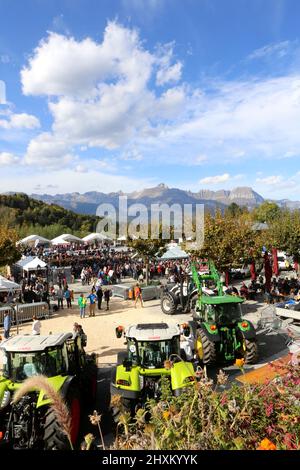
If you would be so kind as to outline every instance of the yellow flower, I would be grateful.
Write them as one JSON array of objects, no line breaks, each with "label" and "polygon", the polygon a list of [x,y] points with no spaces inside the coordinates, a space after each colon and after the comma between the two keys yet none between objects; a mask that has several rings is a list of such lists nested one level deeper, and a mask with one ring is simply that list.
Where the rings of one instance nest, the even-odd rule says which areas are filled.
[{"label": "yellow flower", "polygon": [[243,368],[244,364],[245,364],[245,362],[244,358],[240,358],[242,359],[236,359],[235,364],[237,367],[242,368]]},{"label": "yellow flower", "polygon": [[272,443],[269,439],[266,438],[262,440],[259,447],[258,446],[257,450],[276,450],[276,445]]},{"label": "yellow flower", "polygon": [[163,413],[162,414],[164,419],[167,420],[169,419],[170,415],[170,411],[163,411]]}]

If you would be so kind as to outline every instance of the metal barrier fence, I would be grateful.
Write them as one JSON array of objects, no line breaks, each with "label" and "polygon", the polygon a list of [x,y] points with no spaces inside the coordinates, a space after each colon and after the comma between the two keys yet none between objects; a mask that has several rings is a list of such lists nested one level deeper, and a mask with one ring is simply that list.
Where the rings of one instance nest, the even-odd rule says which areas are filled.
[{"label": "metal barrier fence", "polygon": [[36,302],[38,303],[22,304],[15,304],[14,306],[0,307],[0,325],[3,326],[5,312],[8,312],[10,314],[12,325],[17,325],[23,322],[31,321],[34,314],[38,318],[49,318],[50,314],[50,310],[48,304],[45,302]]},{"label": "metal barrier fence", "polygon": [[[158,299],[160,298],[162,289],[160,285],[151,285],[149,286],[141,287],[142,293],[142,297],[144,301]],[[133,292],[130,296],[130,291],[134,290],[133,289],[132,285],[130,286],[125,284],[123,285],[115,285],[111,286],[112,291],[114,296],[123,298],[125,300],[132,299],[133,297]]]},{"label": "metal barrier fence", "polygon": [[34,315],[38,318],[49,318],[50,312],[48,304],[45,302],[36,302],[38,303],[22,304],[18,304],[15,306],[16,322],[17,323],[21,323],[26,321],[31,320]]}]

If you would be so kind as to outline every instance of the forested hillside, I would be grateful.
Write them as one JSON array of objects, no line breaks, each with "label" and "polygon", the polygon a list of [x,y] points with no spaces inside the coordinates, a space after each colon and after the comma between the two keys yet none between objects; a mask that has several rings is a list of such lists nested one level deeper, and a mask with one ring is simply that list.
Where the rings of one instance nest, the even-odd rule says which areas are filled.
[{"label": "forested hillside", "polygon": [[95,231],[97,222],[99,219],[95,216],[85,215],[81,215],[65,209],[57,205],[51,204],[46,204],[40,201],[33,199],[22,193],[6,195],[0,195],[0,215],[2,223],[15,229],[21,238],[31,234],[36,233],[47,238],[53,238],[63,233],[69,232],[81,237],[91,232]]}]

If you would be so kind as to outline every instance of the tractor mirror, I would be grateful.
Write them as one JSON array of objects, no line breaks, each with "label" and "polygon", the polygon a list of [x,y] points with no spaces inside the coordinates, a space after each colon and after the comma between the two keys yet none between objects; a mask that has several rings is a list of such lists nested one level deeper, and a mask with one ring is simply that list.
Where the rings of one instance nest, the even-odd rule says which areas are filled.
[{"label": "tractor mirror", "polygon": [[117,338],[121,338],[124,331],[124,328],[122,326],[118,326],[115,330],[116,336]]},{"label": "tractor mirror", "polygon": [[123,366],[127,372],[131,371],[132,365],[132,361],[128,359],[124,359],[123,364]]}]

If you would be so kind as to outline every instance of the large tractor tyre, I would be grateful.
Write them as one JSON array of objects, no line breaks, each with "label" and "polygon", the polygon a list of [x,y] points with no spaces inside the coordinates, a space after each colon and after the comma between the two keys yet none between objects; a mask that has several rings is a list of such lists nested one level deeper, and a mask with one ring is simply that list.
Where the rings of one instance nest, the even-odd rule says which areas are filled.
[{"label": "large tractor tyre", "polygon": [[258,340],[254,339],[249,340],[245,339],[245,354],[244,358],[245,360],[245,364],[253,364],[257,363],[258,357],[258,348],[257,341]]},{"label": "large tractor tyre", "polygon": [[196,348],[196,352],[199,359],[204,365],[208,365],[216,362],[217,357],[216,350],[216,344],[208,339],[208,338],[202,328],[199,328],[197,331]]},{"label": "large tractor tyre", "polygon": [[[58,420],[55,413],[52,408],[47,408],[43,425],[44,429],[44,434],[43,438],[45,450],[70,450],[71,446],[68,438],[65,433],[62,432],[62,425]],[[71,386],[67,394],[65,401],[67,405],[71,419],[70,439],[73,447],[75,447],[78,442],[81,416],[80,395],[77,388]]]},{"label": "large tractor tyre", "polygon": [[87,370],[84,379],[86,382],[86,387],[85,400],[88,405],[94,405],[96,400],[97,390],[97,373],[98,369],[96,365],[94,364],[90,364],[87,366]]},{"label": "large tractor tyre", "polygon": [[193,313],[195,312],[197,302],[198,298],[198,294],[194,294],[191,298],[189,303],[190,305],[190,312]]},{"label": "large tractor tyre", "polygon": [[164,293],[161,300],[161,308],[164,313],[168,315],[173,315],[176,313],[177,309],[177,307],[174,299],[172,295],[168,293]]}]

